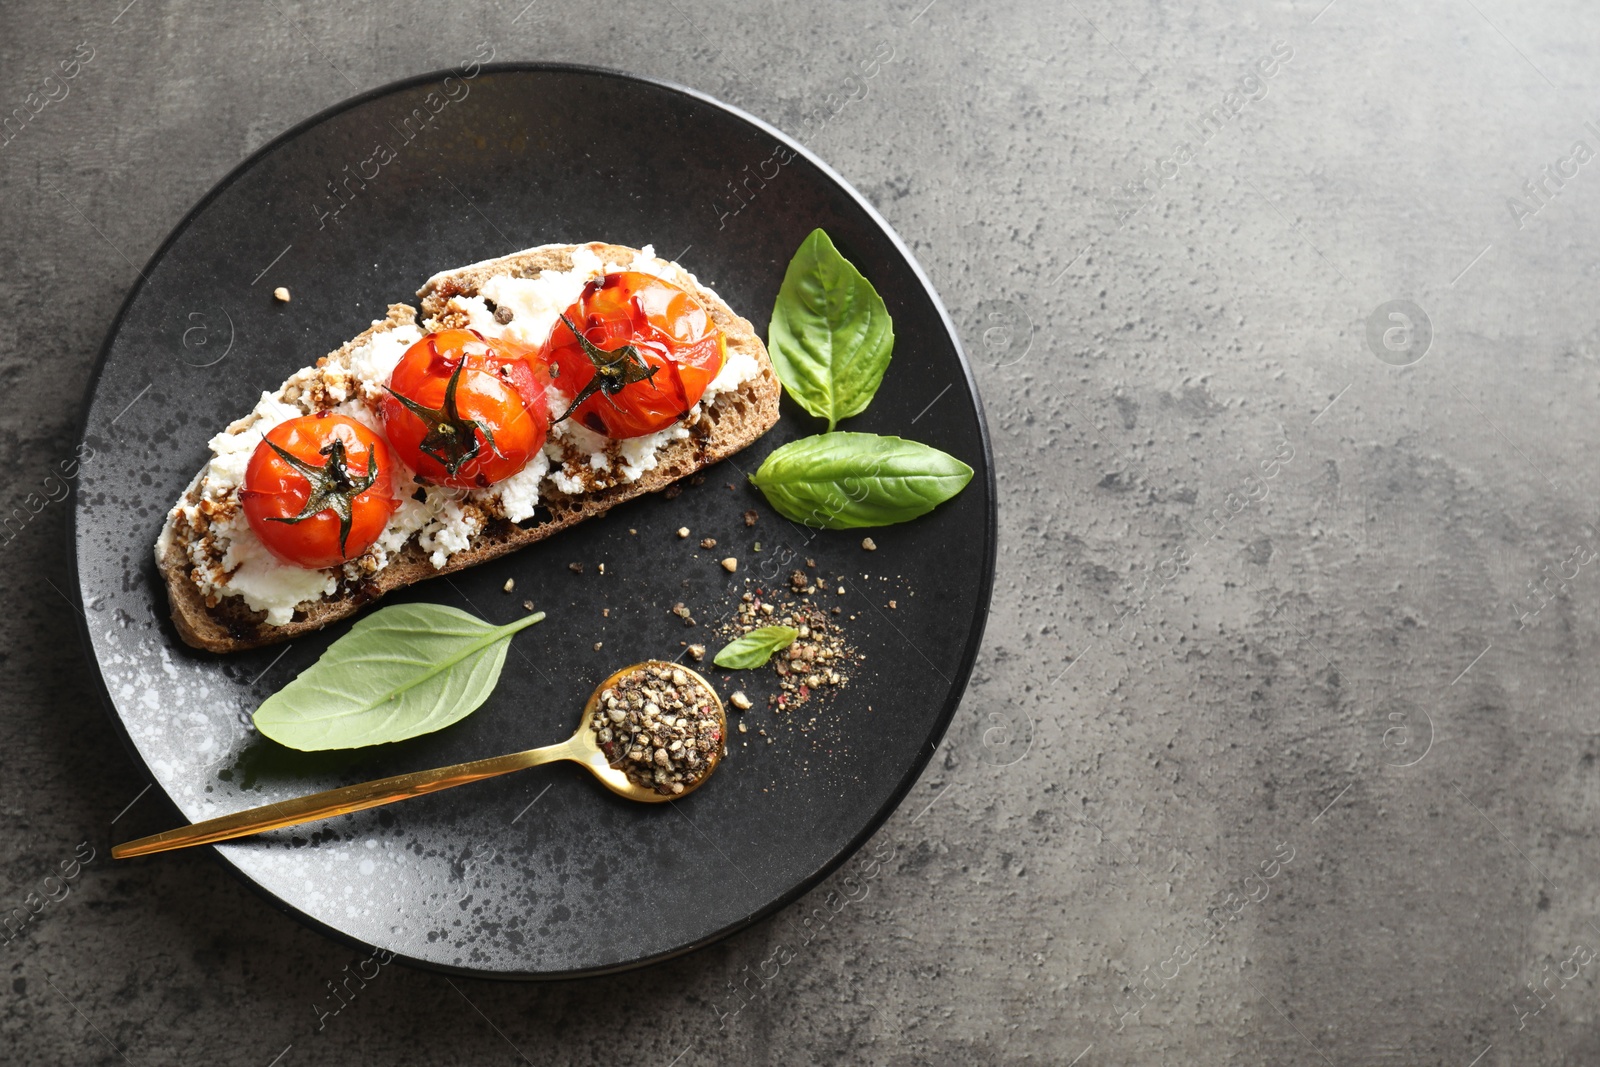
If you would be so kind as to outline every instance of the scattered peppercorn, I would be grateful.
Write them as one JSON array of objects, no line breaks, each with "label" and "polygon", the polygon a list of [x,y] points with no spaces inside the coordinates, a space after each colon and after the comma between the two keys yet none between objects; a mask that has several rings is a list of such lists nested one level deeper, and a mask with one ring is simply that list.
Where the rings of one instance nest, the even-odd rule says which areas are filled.
[{"label": "scattered peppercorn", "polygon": [[[778,624],[795,628],[797,639],[769,661],[780,680],[778,693],[769,696],[769,704],[779,711],[791,710],[823,693],[845,686],[849,680],[848,668],[858,655],[844,636],[839,623],[829,618],[828,610],[804,597],[797,602],[779,596],[779,591],[756,588],[742,594],[733,619],[719,629],[734,639],[762,626]],[[817,591],[798,570],[792,574],[790,588],[799,593],[793,583],[797,575],[810,594]]]}]

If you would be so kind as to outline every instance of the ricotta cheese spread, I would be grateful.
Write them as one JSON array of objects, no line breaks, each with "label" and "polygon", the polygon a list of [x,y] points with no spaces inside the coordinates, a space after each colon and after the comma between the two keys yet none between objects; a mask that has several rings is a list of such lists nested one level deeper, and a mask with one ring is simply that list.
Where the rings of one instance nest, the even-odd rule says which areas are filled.
[{"label": "ricotta cheese spread", "polygon": [[[353,417],[382,433],[379,404],[394,368],[408,348],[424,335],[416,325],[381,330],[358,346],[296,373],[275,392],[263,394],[252,412],[209,440],[211,459],[170,514],[155,549],[159,560],[181,532],[194,579],[210,606],[235,595],[275,626],[290,622],[297,607],[337,593],[342,582],[369,580],[414,540],[435,569],[444,569],[451,556],[467,549],[491,517],[518,523],[532,518],[543,495],[579,493],[635,481],[658,466],[661,448],[689,436],[689,424],[723,395],[735,391],[760,373],[754,357],[731,350],[688,420],[643,437],[611,441],[570,419],[552,426],[544,449],[520,472],[485,489],[469,490],[419,485],[398,456],[393,481],[401,503],[377,540],[363,555],[336,568],[313,571],[277,561],[248,525],[237,496],[251,456],[267,432],[288,419],[328,409]],[[562,311],[579,300],[585,284],[604,273],[632,270],[676,280],[681,269],[656,258],[648,245],[624,264],[605,262],[585,245],[574,250],[569,271],[546,270],[534,279],[497,275],[481,285],[477,297],[451,297],[444,316],[491,339],[507,338],[535,348],[544,343]],[[552,385],[546,392],[552,414],[564,411],[571,399]],[[510,309],[510,322],[501,324],[490,307]]]}]

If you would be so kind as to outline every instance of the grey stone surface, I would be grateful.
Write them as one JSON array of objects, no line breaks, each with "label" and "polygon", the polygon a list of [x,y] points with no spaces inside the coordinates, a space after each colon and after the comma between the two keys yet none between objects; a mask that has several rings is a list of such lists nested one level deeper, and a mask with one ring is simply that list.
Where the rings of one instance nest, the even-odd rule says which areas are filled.
[{"label": "grey stone surface", "polygon": [[[1367,0],[1181,5],[924,0],[821,7],[688,0],[638,4],[179,5],[163,0],[62,6],[19,0],[0,8],[0,113],[9,114],[83,41],[94,57],[0,152],[0,461],[7,513],[68,454],[90,360],[139,268],[184,211],[233,165],[273,135],[355,91],[454,62],[488,38],[501,58],[565,59],[616,66],[697,86],[798,134],[873,200],[923,259],[964,333],[988,407],[1003,498],[994,620],[965,707],[922,783],[877,839],[865,896],[841,897],[837,879],[770,923],[648,972],[567,985],[513,986],[387,968],[319,1032],[313,1004],[356,955],[270,909],[201,854],[113,867],[110,824],[143,788],[97,707],[66,596],[65,507],[52,504],[6,545],[0,637],[0,909],[18,906],[86,840],[98,855],[1,955],[0,1058],[9,1063],[463,1064],[1138,1063],[1594,1063],[1600,909],[1597,641],[1600,345],[1592,295],[1600,212],[1597,23],[1577,0],[1526,7],[1485,0],[1402,6]],[[1432,324],[1427,351],[1403,322],[1369,315],[1404,298]],[[854,100],[848,73],[883,44],[894,57]],[[805,116],[844,101],[825,126]]]}]

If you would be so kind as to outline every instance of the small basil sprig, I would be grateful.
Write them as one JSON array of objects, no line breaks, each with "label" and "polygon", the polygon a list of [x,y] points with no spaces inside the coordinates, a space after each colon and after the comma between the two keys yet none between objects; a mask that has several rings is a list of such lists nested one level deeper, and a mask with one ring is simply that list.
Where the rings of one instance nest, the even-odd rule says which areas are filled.
[{"label": "small basil sprig", "polygon": [[714,658],[715,665],[730,669],[752,669],[760,667],[767,663],[773,654],[786,648],[798,638],[798,630],[788,626],[774,625],[756,629],[725,646]]},{"label": "small basil sprig", "polygon": [[806,238],[789,264],[773,310],[769,331],[769,349],[777,374],[791,397],[813,415],[827,420],[829,431],[835,428],[839,420],[862,412],[873,398],[889,365],[894,340],[892,320],[879,294],[854,266],[840,254],[824,230],[816,229]]},{"label": "small basil sprig", "polygon": [[750,479],[779,513],[801,524],[832,529],[871,527],[907,521],[922,515],[963,490],[974,472],[967,464],[933,447],[896,437],[852,432],[833,432],[792,441],[771,453]]},{"label": "small basil sprig", "polygon": [[352,748],[394,742],[433,732],[459,721],[482,705],[497,684],[512,634],[544,619],[543,611],[497,627],[455,608],[430,603],[386,606],[356,623],[351,631],[331,644],[316,663],[263,703],[253,716],[257,730],[286,747],[304,751]]},{"label": "small basil sprig", "polygon": [[779,376],[788,394],[811,414],[827,419],[830,432],[788,443],[770,454],[751,479],[779,513],[798,523],[834,529],[869,527],[907,521],[925,514],[963,489],[974,474],[970,466],[935,448],[899,438],[835,431],[838,420],[862,412],[875,395],[890,360],[894,340],[892,322],[882,299],[857,269],[840,254],[824,231],[816,229],[807,237],[789,264],[774,310],[769,331],[769,349]]}]

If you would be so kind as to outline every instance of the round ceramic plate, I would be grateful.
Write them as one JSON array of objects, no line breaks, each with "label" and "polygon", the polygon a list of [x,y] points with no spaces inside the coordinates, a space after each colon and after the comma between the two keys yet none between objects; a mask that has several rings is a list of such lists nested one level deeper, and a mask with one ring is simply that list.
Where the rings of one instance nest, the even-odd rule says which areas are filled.
[{"label": "round ceramic plate", "polygon": [[[662,959],[715,940],[764,917],[816,884],[874,832],[908,791],[948,726],[970,673],[989,604],[995,554],[995,495],[983,414],[955,332],[929,283],[888,224],[835,173],[775,129],[697,92],[599,69],[497,64],[413,79],[357,97],[287,132],[235,170],[191,211],[152,259],[112,328],[86,399],[83,463],[75,503],[75,559],[89,645],[119,731],[179,818],[192,821],[338,785],[552,743],[571,734],[590,689],[620,664],[685,655],[686,642],[721,647],[716,628],[749,589],[780,586],[809,560],[860,655],[843,690],[788,713],[767,707],[779,680],[770,669],[734,674],[702,665],[724,694],[742,687],[756,702],[713,781],[683,802],[644,806],[612,796],[575,765],[552,765],[392,806],[216,847],[221,859],[276,904],[335,935],[429,968],[486,976],[551,977],[607,972]],[[812,229],[821,226],[880,291],[895,321],[895,356],[875,401],[845,428],[915,438],[954,454],[978,472],[961,495],[918,521],[873,531],[877,552],[862,551],[862,532],[807,531],[778,518],[745,478],[779,444],[826,429],[785,398],[780,424],[749,449],[690,480],[492,563],[417,585],[390,599],[450,603],[497,622],[517,617],[531,598],[549,618],[516,637],[498,688],[478,712],[440,733],[377,749],[302,755],[259,738],[249,714],[349,628],[348,621],[282,646],[223,656],[194,652],[175,635],[151,550],[165,514],[208,455],[206,441],[292,373],[358,333],[435,272],[544,243],[598,240],[653,248],[697,274],[763,334],[789,258]],[[742,560],[737,575],[717,563],[729,554]],[[684,602],[697,626],[670,610]]]}]

